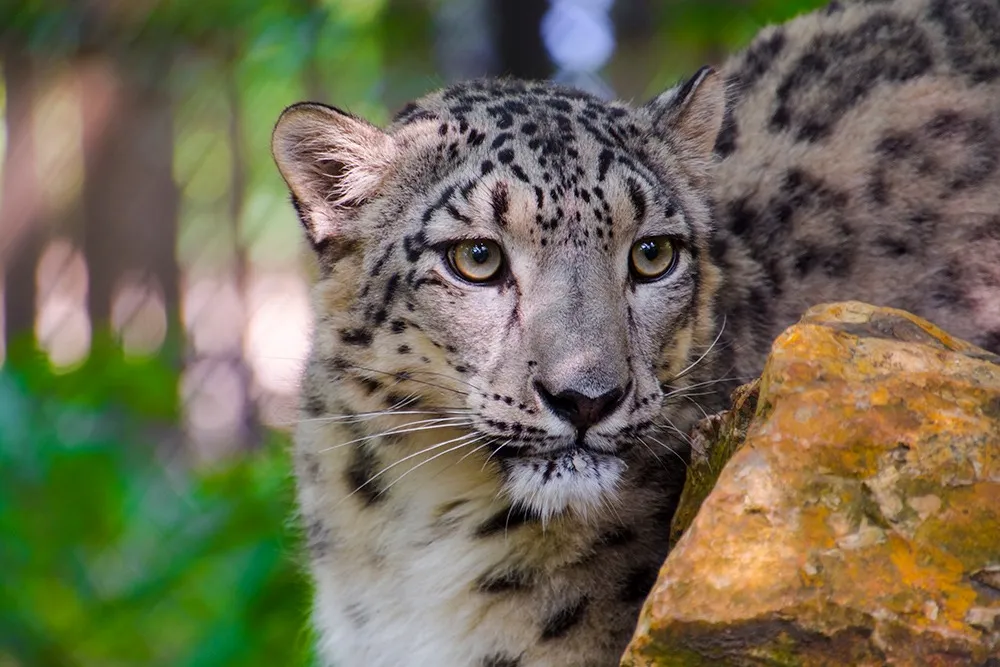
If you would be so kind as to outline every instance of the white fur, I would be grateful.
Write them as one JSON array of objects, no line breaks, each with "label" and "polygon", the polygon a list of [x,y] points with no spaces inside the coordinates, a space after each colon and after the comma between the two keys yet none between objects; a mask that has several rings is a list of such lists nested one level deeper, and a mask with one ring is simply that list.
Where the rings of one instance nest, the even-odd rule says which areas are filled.
[{"label": "white fur", "polygon": [[[362,120],[327,107],[308,104],[292,107],[284,113],[276,126],[272,140],[272,149],[279,169],[294,193],[308,209],[312,236],[317,241],[341,233],[339,209],[350,203],[367,199],[376,193],[398,157],[398,149],[393,138],[381,130]],[[327,183],[316,183],[318,177],[328,179]],[[337,166],[332,170],[327,169],[329,162]]]},{"label": "white fur", "polygon": [[555,470],[545,482],[544,477],[550,458],[523,458],[512,461],[507,465],[507,478],[504,491],[512,501],[526,507],[544,522],[569,510],[582,517],[586,517],[613,501],[621,475],[625,469],[625,465],[620,458],[608,455],[597,455],[581,450],[559,454],[554,461]]},{"label": "white fur", "polygon": [[[320,633],[319,649],[327,664],[343,667],[453,666],[476,665],[490,651],[521,653],[522,647],[537,643],[540,620],[535,609],[525,608],[523,599],[469,594],[485,571],[508,564],[550,565],[580,551],[580,546],[593,536],[586,530],[567,531],[556,521],[547,525],[544,544],[532,528],[472,540],[475,529],[504,506],[496,468],[481,456],[466,456],[471,448],[460,449],[431,461],[434,450],[393,468],[382,486],[391,486],[382,505],[363,508],[360,498],[351,495],[340,476],[350,448],[333,448],[350,438],[337,424],[305,422],[299,427],[298,443],[307,443],[322,460],[326,478],[323,483],[299,488],[303,516],[322,516],[330,525],[336,548],[312,564],[317,590],[314,622]],[[403,447],[410,453],[462,435],[460,430],[445,430],[414,434]],[[457,499],[466,501],[456,508],[446,529],[435,514],[441,506]],[[354,609],[367,617],[368,630],[360,633],[347,610]],[[575,498],[569,484],[563,494]],[[373,630],[380,639],[371,641]],[[526,661],[524,665],[546,663]]]},{"label": "white fur", "polygon": [[373,132],[353,133],[327,131],[321,134],[313,135],[312,139],[318,160],[336,162],[343,165],[343,171],[339,178],[333,181],[331,192],[328,202],[331,207],[338,207],[358,199],[365,199],[375,193],[385,176],[391,168],[396,155],[395,145],[391,137],[372,127]]}]

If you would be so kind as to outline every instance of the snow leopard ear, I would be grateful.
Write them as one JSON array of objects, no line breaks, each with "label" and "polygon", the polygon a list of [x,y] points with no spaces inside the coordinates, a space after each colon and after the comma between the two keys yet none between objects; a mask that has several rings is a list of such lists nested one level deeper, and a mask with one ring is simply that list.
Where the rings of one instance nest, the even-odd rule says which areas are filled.
[{"label": "snow leopard ear", "polygon": [[291,192],[292,199],[311,244],[318,251],[349,232],[348,224],[358,208],[375,196],[396,155],[396,146],[393,138],[368,122],[335,108],[315,103],[300,103],[287,108],[281,115],[273,131],[271,147],[273,156],[280,172]]},{"label": "snow leopard ear", "polygon": [[689,155],[701,160],[710,160],[724,119],[726,102],[725,86],[721,77],[710,67],[702,67],[697,73],[685,82],[662,93],[645,106],[653,115],[654,126],[658,128],[664,137],[675,143]]}]

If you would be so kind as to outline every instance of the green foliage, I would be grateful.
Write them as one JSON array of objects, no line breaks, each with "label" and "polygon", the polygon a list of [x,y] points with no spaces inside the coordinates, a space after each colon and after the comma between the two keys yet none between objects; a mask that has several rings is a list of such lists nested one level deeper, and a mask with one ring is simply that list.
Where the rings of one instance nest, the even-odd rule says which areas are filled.
[{"label": "green foliage", "polygon": [[[0,662],[43,667],[125,665],[215,666],[220,665],[308,665],[311,661],[306,623],[309,590],[296,560],[298,537],[291,526],[292,487],[283,445],[277,438],[259,453],[204,473],[192,473],[155,445],[156,433],[146,424],[64,398],[42,398],[26,392],[27,385],[58,387],[58,378],[26,378],[8,371],[0,375],[0,532],[4,536],[0,560]],[[123,367],[109,371],[121,377],[129,371]]]},{"label": "green foliage", "polygon": [[828,5],[831,0],[675,0],[668,3],[654,3],[656,36],[650,51],[642,55],[660,65],[645,91],[647,97],[651,97],[691,73],[704,64],[721,62],[725,56],[747,45],[756,34],[767,25],[781,23],[798,15]]},{"label": "green foliage", "polygon": [[268,21],[278,28],[296,26],[302,38],[311,26],[321,25],[331,11],[324,3],[305,0],[173,0],[167,2],[142,3],[133,8],[82,3],[75,0],[16,0],[0,8],[0,24],[40,51],[54,48],[63,53],[70,53],[97,40],[107,44],[127,45],[138,42],[146,48],[153,46],[222,45],[252,37],[252,31]]},{"label": "green foliage", "polygon": [[[52,372],[49,360],[43,351],[39,350],[31,336],[22,336],[13,340],[7,352],[7,372],[15,372],[19,382],[26,395],[43,396],[77,406],[98,410],[113,410],[139,418],[176,421],[180,410],[177,387],[177,370],[169,363],[177,344],[169,343],[156,355],[148,358],[127,358],[117,340],[109,331],[98,331],[91,343],[89,355],[80,366],[57,373]],[[0,437],[5,426],[0,419]]]}]

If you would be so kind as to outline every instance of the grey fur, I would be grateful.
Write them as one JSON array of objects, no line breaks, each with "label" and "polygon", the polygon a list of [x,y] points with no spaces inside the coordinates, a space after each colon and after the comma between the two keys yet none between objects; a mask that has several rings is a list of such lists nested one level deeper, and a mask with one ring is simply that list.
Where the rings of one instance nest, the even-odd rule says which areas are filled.
[{"label": "grey fur", "polygon": [[[274,149],[323,272],[314,289],[315,328],[296,440],[300,504],[309,532],[322,653],[333,665],[615,665],[666,548],[668,525],[683,481],[688,427],[704,412],[718,409],[737,380],[757,375],[773,338],[812,303],[854,298],[909,309],[988,349],[1000,351],[1000,5],[982,0],[897,0],[841,4],[766,31],[716,73],[705,70],[639,109],[553,86],[513,81],[479,81],[448,88],[409,105],[385,132],[336,109],[313,105],[292,107],[276,128]],[[448,268],[449,242],[486,237],[502,244],[510,270],[490,285],[470,285]],[[538,388],[592,398],[627,386],[622,402],[602,421],[580,431],[554,412]],[[665,234],[676,240],[677,264],[658,282],[639,282],[628,271],[629,248],[638,238]]]}]

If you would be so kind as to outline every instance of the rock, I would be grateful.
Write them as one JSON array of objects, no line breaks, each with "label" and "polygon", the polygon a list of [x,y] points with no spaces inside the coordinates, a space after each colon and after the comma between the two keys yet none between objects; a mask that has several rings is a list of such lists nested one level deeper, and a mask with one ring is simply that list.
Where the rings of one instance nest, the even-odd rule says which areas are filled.
[{"label": "rock", "polygon": [[1000,662],[1000,359],[902,311],[847,303],[816,307],[776,340],[761,380],[756,414],[742,447],[732,457],[692,523],[669,556],[644,607],[637,631],[623,658],[622,665],[802,665],[999,666]]}]

